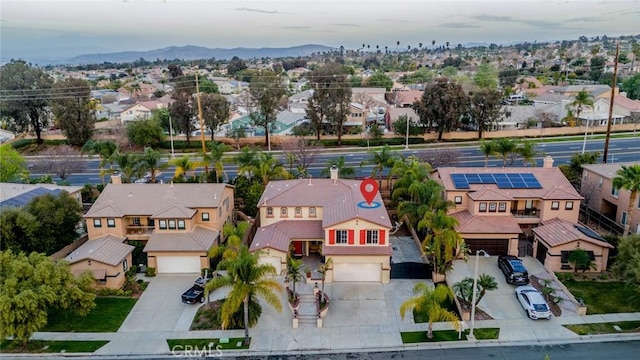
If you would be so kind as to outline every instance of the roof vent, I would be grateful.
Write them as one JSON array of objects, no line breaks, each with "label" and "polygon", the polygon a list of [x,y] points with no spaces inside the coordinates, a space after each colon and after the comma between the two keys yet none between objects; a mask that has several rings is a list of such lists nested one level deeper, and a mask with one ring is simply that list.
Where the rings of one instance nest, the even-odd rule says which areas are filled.
[{"label": "roof vent", "polygon": [[333,181],[333,184],[336,184],[339,175],[339,171],[337,167],[338,166],[333,165],[330,169],[330,177]]}]

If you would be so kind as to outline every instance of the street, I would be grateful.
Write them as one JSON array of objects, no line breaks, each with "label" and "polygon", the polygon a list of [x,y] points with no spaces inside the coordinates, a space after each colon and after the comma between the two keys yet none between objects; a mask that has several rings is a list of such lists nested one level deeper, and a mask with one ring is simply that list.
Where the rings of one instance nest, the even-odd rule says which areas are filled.
[{"label": "street", "polygon": [[[312,177],[320,177],[321,171],[327,167],[327,162],[332,159],[344,154],[347,166],[355,167],[355,177],[365,177],[370,175],[373,167],[370,163],[360,167],[361,162],[372,157],[365,148],[356,150],[346,149],[342,152],[335,151],[319,154],[308,169]],[[542,166],[542,160],[546,155],[554,157],[554,166],[568,163],[572,155],[581,151],[583,142],[582,140],[570,141],[544,142],[536,144],[535,149],[539,154],[535,157],[537,166]],[[611,138],[609,148],[608,163],[614,163],[640,161],[640,136],[622,138]],[[87,160],[87,166],[83,173],[69,175],[67,180],[71,185],[98,184],[102,183],[99,174],[99,159],[95,156]],[[480,153],[477,145],[456,147],[459,152],[459,160],[455,166],[485,166],[485,157]],[[587,152],[599,151],[602,157],[604,146],[604,139],[587,140],[586,147]],[[164,182],[170,181],[176,167],[170,166],[157,178]],[[225,165],[225,172],[228,177],[233,179],[237,174],[237,165],[229,163]],[[404,156],[415,155],[427,151],[435,151],[430,149],[415,149],[407,151],[396,151]],[[502,166],[502,162],[495,156],[491,156],[488,163],[490,167]],[[522,166],[522,161],[516,161],[515,166]],[[380,148],[371,148],[376,152]],[[38,176],[43,174],[32,174],[32,176]],[[104,178],[105,183],[110,180]]]}]

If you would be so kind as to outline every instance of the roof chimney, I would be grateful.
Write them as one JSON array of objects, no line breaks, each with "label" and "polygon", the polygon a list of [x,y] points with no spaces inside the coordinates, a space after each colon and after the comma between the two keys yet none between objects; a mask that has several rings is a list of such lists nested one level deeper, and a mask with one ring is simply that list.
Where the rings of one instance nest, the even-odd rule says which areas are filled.
[{"label": "roof chimney", "polygon": [[543,168],[552,168],[553,166],[554,161],[552,157],[550,156],[546,156],[543,160]]},{"label": "roof chimney", "polygon": [[339,171],[337,167],[334,164],[330,169],[330,179],[332,179],[334,184],[336,184],[339,175]]},{"label": "roof chimney", "polygon": [[308,185],[312,185],[311,178],[312,180],[312,176],[310,175],[308,175]]},{"label": "roof chimney", "polygon": [[111,183],[114,184],[122,184],[121,174],[120,173],[116,173],[111,175]]}]

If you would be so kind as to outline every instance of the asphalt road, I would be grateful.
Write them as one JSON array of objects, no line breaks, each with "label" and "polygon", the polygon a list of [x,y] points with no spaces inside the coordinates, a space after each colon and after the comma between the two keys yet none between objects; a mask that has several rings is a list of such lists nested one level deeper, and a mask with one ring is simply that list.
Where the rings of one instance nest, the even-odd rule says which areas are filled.
[{"label": "asphalt road", "polygon": [[[355,168],[357,178],[371,175],[373,165],[366,165],[360,166],[363,160],[372,158],[365,148],[356,150],[352,148],[341,152],[334,151],[319,154],[309,168],[309,172],[312,177],[319,177],[322,170],[326,168],[328,161],[341,155],[345,156],[347,165]],[[548,155],[553,157],[555,166],[568,163],[572,155],[581,151],[583,140],[576,141],[566,141],[537,143],[535,149],[538,153],[536,157],[536,166],[542,166],[542,159]],[[608,163],[631,162],[640,162],[640,135],[629,138],[614,138],[610,140]],[[95,157],[88,160],[86,169],[82,173],[70,175],[67,180],[72,185],[97,184],[102,182],[99,176],[99,160]],[[485,158],[479,151],[477,145],[469,146],[455,147],[459,153],[459,159],[455,166],[484,166]],[[604,148],[604,139],[587,140],[586,152],[599,151],[602,155]],[[157,179],[167,182],[172,178],[175,168],[170,166]],[[237,166],[233,164],[225,164],[225,171],[228,177],[233,178],[237,173]],[[406,151],[397,151],[406,156],[432,150],[417,149]],[[489,166],[496,167],[502,166],[502,161],[493,156],[489,160]],[[522,166],[522,161],[516,161],[513,166]],[[31,174],[37,176],[42,174]]]}]

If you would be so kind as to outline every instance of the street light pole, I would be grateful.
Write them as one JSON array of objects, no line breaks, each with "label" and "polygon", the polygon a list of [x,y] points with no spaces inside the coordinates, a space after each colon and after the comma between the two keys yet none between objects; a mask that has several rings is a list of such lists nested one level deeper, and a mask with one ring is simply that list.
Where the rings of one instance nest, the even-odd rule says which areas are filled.
[{"label": "street light pole", "polygon": [[475,313],[476,305],[477,287],[478,273],[479,253],[483,253],[485,257],[489,257],[489,255],[486,251],[482,250],[477,250],[476,252],[475,267],[473,281],[473,287],[472,296],[471,303],[472,301],[471,316],[471,321],[469,337],[470,339],[474,339],[474,335]]},{"label": "street light pole", "polygon": [[405,150],[409,150],[409,140],[408,142],[409,134],[409,116],[407,116],[406,129],[406,137],[405,146]]},{"label": "street light pole", "polygon": [[585,153],[588,130],[589,120],[587,117],[586,122],[585,133],[583,142],[581,154],[583,154]]}]

